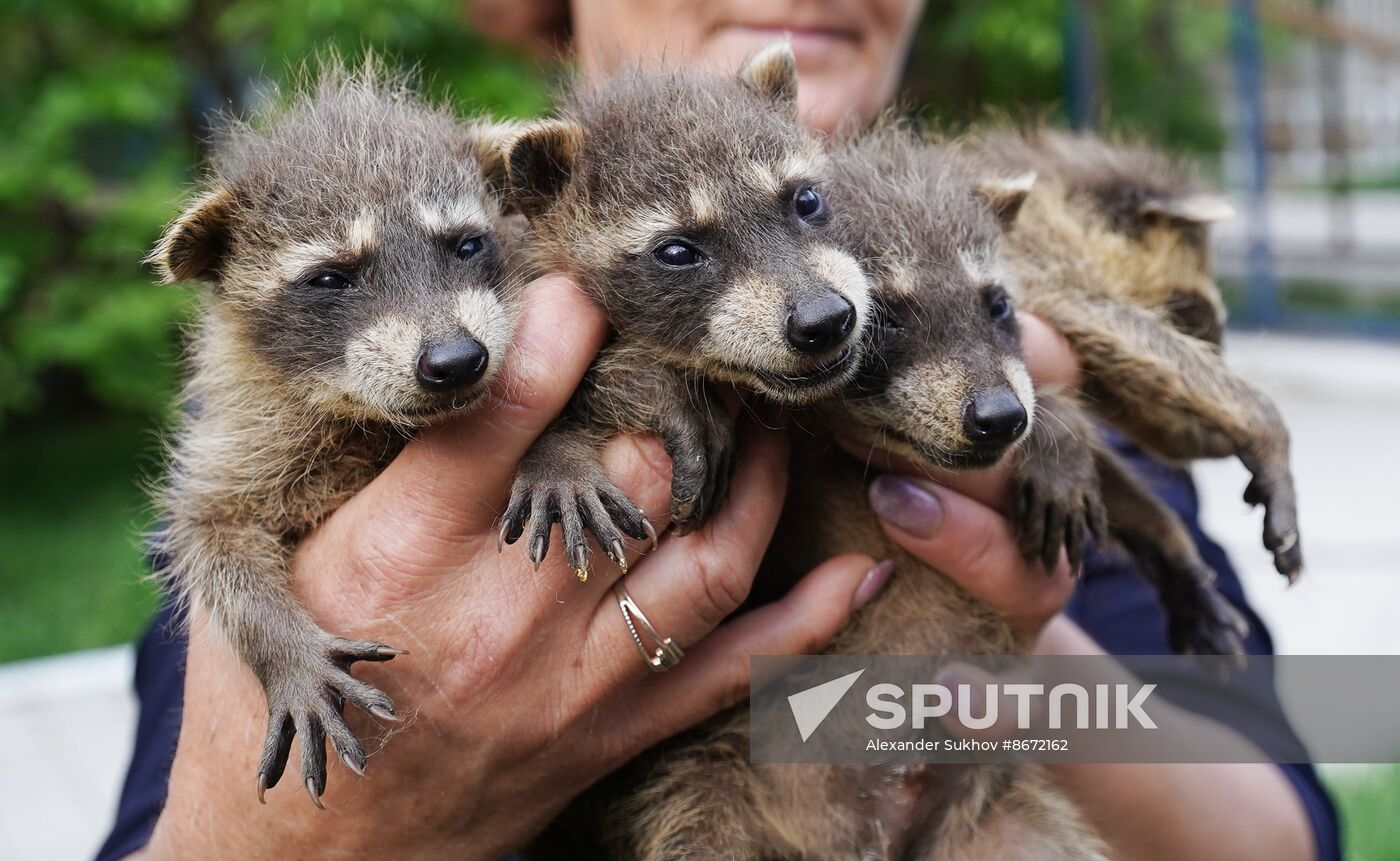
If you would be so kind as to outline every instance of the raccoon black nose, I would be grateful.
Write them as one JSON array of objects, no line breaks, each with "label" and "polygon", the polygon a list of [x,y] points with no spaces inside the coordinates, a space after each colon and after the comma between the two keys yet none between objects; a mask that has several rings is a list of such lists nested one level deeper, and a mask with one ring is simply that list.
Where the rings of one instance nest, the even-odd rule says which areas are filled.
[{"label": "raccoon black nose", "polygon": [[1027,413],[1019,399],[1009,387],[1004,386],[978,392],[967,402],[963,418],[964,430],[968,438],[979,445],[1004,445],[1013,441],[1025,430],[1027,423]]},{"label": "raccoon black nose", "polygon": [[846,298],[834,292],[828,292],[822,296],[801,301],[792,307],[786,320],[786,333],[789,344],[802,353],[822,353],[840,344],[853,330],[856,315],[854,307]]},{"label": "raccoon black nose", "polygon": [[489,356],[487,348],[473,337],[460,337],[450,340],[427,343],[417,362],[416,374],[419,385],[430,391],[439,392],[462,388],[480,380],[488,366]]}]

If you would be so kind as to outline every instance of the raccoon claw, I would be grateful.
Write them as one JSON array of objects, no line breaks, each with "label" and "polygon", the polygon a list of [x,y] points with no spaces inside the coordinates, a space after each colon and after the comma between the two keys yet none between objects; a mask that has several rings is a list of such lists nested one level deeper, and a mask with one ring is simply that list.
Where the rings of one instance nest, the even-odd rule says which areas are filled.
[{"label": "raccoon claw", "polygon": [[587,581],[590,572],[589,551],[586,542],[579,542],[569,545],[567,553],[570,563],[578,580],[582,583]]},{"label": "raccoon claw", "polygon": [[293,737],[301,735],[301,782],[317,807],[324,809],[321,800],[327,781],[327,737],[333,745],[341,761],[354,773],[363,776],[366,753],[344,718],[343,707],[346,702],[378,717],[394,720],[392,700],[376,688],[349,675],[348,666],[355,661],[385,661],[403,652],[381,644],[335,638],[328,642],[319,662],[295,669],[278,671],[263,680],[269,706],[269,720],[257,777],[256,789],[259,801],[265,803],[265,791],[276,786],[286,769]]},{"label": "raccoon claw", "polygon": [[325,810],[325,807],[321,800],[321,793],[317,785],[316,779],[312,776],[305,779],[305,787],[307,792],[315,806],[321,810]]},{"label": "raccoon claw", "polygon": [[1263,544],[1273,554],[1275,569],[1288,580],[1289,585],[1295,584],[1302,572],[1303,563],[1293,486],[1290,479],[1268,481],[1256,475],[1249,483],[1245,490],[1244,499],[1249,505],[1263,505],[1265,510]]},{"label": "raccoon claw", "polygon": [[1301,576],[1302,570],[1302,560],[1298,533],[1294,531],[1283,536],[1278,547],[1272,548],[1276,570],[1285,577],[1289,586],[1295,585]]},{"label": "raccoon claw", "polygon": [[349,752],[341,752],[340,759],[345,766],[359,777],[365,777],[363,754],[361,759],[357,761]]},{"label": "raccoon claw", "polygon": [[395,648],[381,643],[369,641],[356,641],[339,638],[332,638],[327,647],[327,656],[334,664],[342,669],[348,668],[350,664],[360,661],[383,662],[391,660],[395,657],[409,654],[406,650]]},{"label": "raccoon claw", "polygon": [[1020,552],[1029,562],[1040,562],[1048,575],[1055,571],[1062,549],[1066,555],[1072,572],[1078,569],[1092,537],[1105,529],[1106,514],[1096,493],[1089,493],[1059,501],[1055,500],[1033,481],[1024,481],[1015,496],[1013,507],[1013,518],[1017,528]]},{"label": "raccoon claw", "polygon": [[1173,563],[1165,558],[1140,557],[1138,561],[1158,586],[1160,598],[1167,616],[1169,645],[1177,654],[1209,654],[1241,657],[1245,654],[1244,639],[1249,633],[1249,621],[1216,589],[1214,572],[1198,560]]},{"label": "raccoon claw", "polygon": [[1274,562],[1276,570],[1286,578],[1289,585],[1295,584],[1301,576],[1303,568],[1302,554],[1297,533],[1293,532],[1287,534],[1281,542],[1279,547],[1273,549]]},{"label": "raccoon claw", "polygon": [[[535,463],[523,466],[498,533],[503,543],[512,544],[528,533],[528,557],[536,571],[548,556],[551,532],[555,523],[560,523],[566,558],[580,582],[586,582],[591,570],[589,539],[590,533],[605,554],[625,572],[627,565],[623,538],[650,539],[654,548],[656,534],[642,511],[604,475],[600,464],[567,465]],[[560,471],[574,474],[560,476]]]},{"label": "raccoon claw", "polygon": [[547,553],[548,545],[548,539],[547,535],[537,535],[531,542],[528,556],[532,564],[534,572],[538,571]]},{"label": "raccoon claw", "polygon": [[678,427],[663,436],[666,450],[672,461],[672,489],[671,516],[673,528],[678,535],[686,535],[699,529],[725,499],[732,474],[736,449],[733,421],[726,412],[717,408],[688,412]]},{"label": "raccoon claw", "polygon": [[1231,607],[1229,611],[1223,610],[1227,603],[1217,592],[1205,599],[1207,607],[1202,609],[1206,615],[1173,623],[1169,639],[1173,650],[1182,655],[1218,655],[1231,657],[1236,659],[1233,663],[1236,669],[1242,668],[1246,652],[1243,639],[1247,632],[1247,624],[1242,631],[1240,625],[1244,621]]},{"label": "raccoon claw", "polygon": [[606,554],[618,567],[625,574],[628,572],[629,564],[626,558],[624,545],[620,539],[613,539],[605,549]]}]

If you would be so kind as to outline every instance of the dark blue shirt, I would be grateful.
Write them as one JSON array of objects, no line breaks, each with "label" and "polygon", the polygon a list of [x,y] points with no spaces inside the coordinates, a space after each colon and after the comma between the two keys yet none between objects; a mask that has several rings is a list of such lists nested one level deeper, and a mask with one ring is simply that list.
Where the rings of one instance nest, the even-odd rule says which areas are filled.
[{"label": "dark blue shirt", "polygon": [[[97,861],[116,861],[143,847],[149,839],[164,802],[180,724],[186,643],[184,631],[169,606],[162,610],[138,646],[135,685],[140,704],[136,743],[112,832],[97,857]],[[1093,554],[1086,560],[1083,578],[1067,610],[1068,615],[1109,653],[1124,655],[1169,654],[1164,613],[1152,589],[1125,559],[1115,555]],[[1188,524],[1206,562],[1217,571],[1219,588],[1252,622],[1246,645],[1251,654],[1273,654],[1273,645],[1266,628],[1247,603],[1238,577],[1222,549],[1200,531],[1198,497],[1187,472],[1162,464],[1121,443],[1115,443],[1134,468]],[[1338,814],[1310,764],[1279,765],[1301,798],[1312,826],[1319,861],[1339,861],[1341,854]],[[1252,689],[1257,711],[1272,712],[1279,708],[1271,684]]]}]

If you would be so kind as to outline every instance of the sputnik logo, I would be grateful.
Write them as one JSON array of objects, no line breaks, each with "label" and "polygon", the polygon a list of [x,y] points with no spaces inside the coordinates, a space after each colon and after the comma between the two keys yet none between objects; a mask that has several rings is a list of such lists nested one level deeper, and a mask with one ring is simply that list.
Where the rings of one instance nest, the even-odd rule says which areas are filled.
[{"label": "sputnik logo", "polygon": [[865,670],[862,669],[788,696],[788,701],[802,740],[805,743],[838,704]]}]

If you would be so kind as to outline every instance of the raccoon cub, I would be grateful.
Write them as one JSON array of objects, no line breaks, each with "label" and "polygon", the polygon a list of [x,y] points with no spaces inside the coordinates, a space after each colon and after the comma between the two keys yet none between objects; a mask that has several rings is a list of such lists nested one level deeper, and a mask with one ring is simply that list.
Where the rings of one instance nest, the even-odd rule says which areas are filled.
[{"label": "raccoon cub", "polygon": [[354,71],[332,61],[314,83],[283,106],[229,127],[217,147],[204,189],[166,231],[149,258],[166,282],[209,282],[191,351],[184,414],[172,445],[170,469],[158,498],[164,525],[155,540],[171,562],[161,576],[174,594],[201,605],[263,685],[270,719],[257,778],[258,798],[282,776],[293,735],[301,735],[301,781],[318,807],[326,782],[326,734],[347,768],[362,774],[366,754],[342,716],[342,702],[393,721],[392,700],[348,672],[355,661],[385,661],[403,653],[382,643],[344,639],[319,628],[293,595],[288,559],[297,541],[382,470],[415,430],[480,403],[514,335],[517,280],[508,274],[497,234],[500,206],[484,177],[499,168],[499,130],[488,124],[461,126],[447,110],[426,104],[372,59]]},{"label": "raccoon cub", "polygon": [[608,480],[598,461],[598,445],[620,431],[646,431],[660,435],[673,462],[672,521],[682,533],[700,524],[725,493],[733,444],[732,420],[711,390],[712,381],[739,383],[784,404],[808,403],[835,392],[855,374],[868,315],[869,287],[859,264],[831,237],[824,180],[829,167],[823,145],[796,118],[796,65],[789,45],[781,42],[752,56],[735,77],[669,73],[630,75],[572,94],[557,118],[531,124],[512,142],[506,161],[512,200],[529,218],[536,266],[570,271],[607,313],[615,331],[561,421],[541,438],[522,466],[501,526],[501,542],[514,543],[530,525],[526,548],[536,565],[546,556],[552,524],[559,521],[568,558],[582,580],[590,570],[588,533],[614,562],[625,567],[622,537],[655,538],[643,514]]},{"label": "raccoon cub", "polygon": [[1067,338],[1083,363],[1085,402],[1144,447],[1169,459],[1237,456],[1252,474],[1245,501],[1265,506],[1264,545],[1273,553],[1275,568],[1293,582],[1301,572],[1302,560],[1287,432],[1271,400],[1228,370],[1218,350],[1225,310],[1212,275],[1206,231],[1208,223],[1230,215],[1229,205],[1201,188],[1188,171],[1149,151],[1110,145],[1095,138],[1043,131],[1028,135],[990,134],[977,145],[982,163],[1007,175],[1033,171],[1038,178],[1026,201],[1019,228],[1008,239],[1008,264],[1020,275],[1022,306],[1047,320]]},{"label": "raccoon cub", "polygon": [[[900,571],[880,596],[860,611],[828,651],[843,654],[1018,654],[1030,647],[1000,615],[889,541],[867,503],[865,465],[833,454],[828,434],[839,431],[942,469],[977,469],[1017,455],[1014,482],[1026,501],[1016,517],[1029,554],[1054,561],[1064,547],[1076,560],[1089,533],[1104,530],[1090,429],[1060,422],[1073,414],[1065,403],[1036,395],[1021,357],[1013,307],[1014,275],[1001,260],[1002,234],[1013,226],[1024,189],[983,182],[955,158],[929,159],[921,142],[895,128],[869,134],[832,154],[832,232],[862,260],[877,297],[862,370],[846,387],[811,410],[803,423],[822,431],[796,439],[787,504],[755,589],[775,593],[832,555],[849,551],[893,558]],[[1054,859],[1102,859],[1102,846],[1069,803],[1032,767],[1009,765],[870,766],[754,765],[748,761],[748,707],[738,707],[653,750],[589,792],[536,847],[542,857],[577,857],[584,833],[605,844],[605,857],[635,859],[959,858],[978,836],[977,827],[991,811],[1028,823],[1026,855]]]}]

